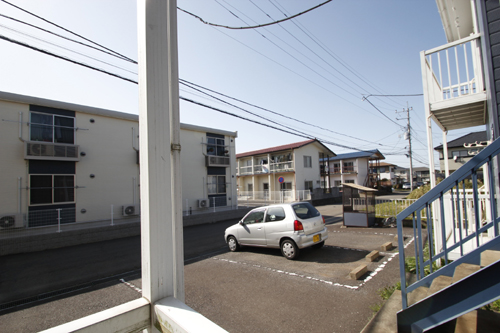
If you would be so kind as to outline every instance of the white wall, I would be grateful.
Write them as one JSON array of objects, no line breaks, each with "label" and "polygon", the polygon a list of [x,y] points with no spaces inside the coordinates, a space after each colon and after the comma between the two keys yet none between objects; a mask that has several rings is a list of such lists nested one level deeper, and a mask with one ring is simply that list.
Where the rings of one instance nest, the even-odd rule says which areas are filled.
[{"label": "white wall", "polygon": [[[81,188],[76,189],[76,217],[78,222],[107,219],[111,218],[111,205],[114,205],[114,218],[122,217],[122,207],[134,204],[139,205],[139,166],[136,162],[138,156],[132,143],[138,149],[138,122],[130,120],[113,118],[102,116],[76,112],[76,126],[87,130],[76,130],[76,144],[80,145],[80,151],[85,153],[76,164],[76,185]],[[94,123],[90,123],[90,119],[94,119]],[[89,177],[93,174],[94,178]],[[83,208],[86,212],[82,213]]]},{"label": "white wall", "polygon": [[[28,106],[24,104],[10,102],[0,101],[0,132],[2,144],[0,163],[1,190],[0,193],[0,216],[8,214],[18,213],[19,200],[21,200],[22,213],[26,213],[27,209],[26,207],[27,197],[25,188],[28,186],[28,176],[27,161],[24,160],[24,143],[19,140],[19,113],[23,112],[23,121],[27,122],[29,118],[29,113]],[[23,138],[27,139],[29,133],[27,124],[22,124]],[[23,189],[20,197],[19,192],[18,177],[22,178],[22,184]]]},{"label": "white wall", "polygon": [[[0,182],[2,186],[0,193],[0,216],[17,213],[20,204],[22,213],[28,213],[28,160],[24,159],[24,144],[19,138],[19,112],[23,113],[23,140],[29,140],[29,104],[34,100],[39,105],[75,111],[75,144],[79,146],[79,151],[85,153],[75,164],[75,184],[76,222],[103,220],[111,219],[111,205],[114,205],[114,218],[122,218],[122,206],[140,205],[139,182],[139,167],[136,150],[139,146],[138,116],[111,111],[17,95],[21,102],[11,102],[0,99],[0,120],[0,133],[3,143],[0,164]],[[225,134],[225,143],[229,146],[230,166],[226,167],[226,193],[228,206],[237,205],[236,190],[236,174],[235,141],[237,133],[181,124],[181,154],[183,205],[184,210],[186,200],[193,209],[197,209],[197,200],[207,198],[207,172],[205,157],[206,146],[201,143],[206,141],[206,132]],[[19,196],[18,178],[22,180],[22,190]]]}]

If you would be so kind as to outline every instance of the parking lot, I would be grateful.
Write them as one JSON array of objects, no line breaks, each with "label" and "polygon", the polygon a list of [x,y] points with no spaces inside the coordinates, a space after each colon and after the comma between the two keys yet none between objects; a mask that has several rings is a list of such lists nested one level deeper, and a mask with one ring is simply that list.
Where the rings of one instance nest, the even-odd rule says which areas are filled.
[{"label": "parking lot", "polygon": [[[376,291],[381,288],[393,285],[399,281],[398,248],[383,253],[375,262],[367,262],[364,257],[373,250],[378,250],[383,243],[394,241],[396,228],[341,228],[342,220],[337,206],[318,207],[327,220],[329,236],[324,247],[320,249],[304,249],[297,260],[286,260],[278,249],[244,248],[237,252],[229,252],[224,245],[215,251],[185,260],[185,280],[186,304],[230,332],[360,332],[373,314],[371,307],[382,302]],[[141,278],[133,275],[82,294],[74,294],[1,316],[2,326],[12,332],[34,332],[70,320],[140,297]],[[357,280],[349,279],[349,272],[362,264],[368,264],[368,273]],[[25,318],[40,318],[41,323],[34,324],[18,325]],[[411,230],[405,230],[405,245],[412,243]],[[219,225],[215,223],[211,228],[224,227]]]}]

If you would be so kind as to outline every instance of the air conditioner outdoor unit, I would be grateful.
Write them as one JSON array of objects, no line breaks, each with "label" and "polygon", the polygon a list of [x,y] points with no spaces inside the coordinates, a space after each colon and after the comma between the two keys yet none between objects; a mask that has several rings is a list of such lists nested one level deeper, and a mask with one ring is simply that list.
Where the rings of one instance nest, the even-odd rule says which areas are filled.
[{"label": "air conditioner outdoor unit", "polygon": [[209,200],[207,199],[199,199],[198,202],[198,207],[201,208],[205,208],[209,207]]},{"label": "air conditioner outdoor unit", "polygon": [[126,206],[122,206],[122,215],[125,216],[130,216],[139,215],[139,206],[137,205],[124,205]]},{"label": "air conditioner outdoor unit", "polygon": [[19,228],[23,228],[24,227],[24,223],[23,214],[9,214],[11,215],[6,215],[0,216],[0,230],[7,229]]}]

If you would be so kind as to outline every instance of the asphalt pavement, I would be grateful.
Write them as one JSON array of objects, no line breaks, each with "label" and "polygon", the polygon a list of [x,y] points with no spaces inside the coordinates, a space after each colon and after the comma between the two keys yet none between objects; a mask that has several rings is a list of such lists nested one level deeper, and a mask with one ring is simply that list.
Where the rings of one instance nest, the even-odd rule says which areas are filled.
[{"label": "asphalt pavement", "polygon": [[[397,249],[383,253],[379,260],[369,264],[365,260],[365,255],[388,241],[392,241],[396,233],[396,228],[342,228],[342,210],[340,205],[318,207],[328,223],[329,236],[325,246],[320,250],[304,249],[297,260],[291,261],[282,257],[280,251],[272,249],[244,248],[239,252],[229,252],[222,237],[224,229],[235,221],[185,228],[185,282],[186,304],[230,332],[359,332],[368,322],[373,313],[371,308],[382,302],[377,292],[380,288],[392,285],[399,281],[399,271]],[[139,271],[125,276],[117,276],[99,283],[39,301],[35,301],[18,307],[0,311],[0,326],[4,332],[35,332],[109,308],[140,297],[141,280]],[[122,254],[132,251],[132,258],[140,252],[140,246],[131,242],[129,250],[126,243],[100,244],[101,250],[85,248],[78,249],[88,254],[84,266],[97,256],[107,253],[112,248],[123,249]],[[368,264],[368,273],[358,280],[349,280],[349,271],[361,264]],[[411,244],[411,230],[405,230],[407,244]],[[73,252],[66,250],[68,257]],[[78,258],[86,258],[82,253]],[[28,287],[23,283],[20,288]]]}]

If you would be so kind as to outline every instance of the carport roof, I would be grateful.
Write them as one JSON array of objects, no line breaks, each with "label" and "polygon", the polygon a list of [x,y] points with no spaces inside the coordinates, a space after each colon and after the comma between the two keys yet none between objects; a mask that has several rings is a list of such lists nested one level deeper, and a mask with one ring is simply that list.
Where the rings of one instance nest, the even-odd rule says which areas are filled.
[{"label": "carport roof", "polygon": [[384,155],[377,149],[373,150],[363,151],[348,153],[342,154],[338,154],[338,155],[334,157],[330,157],[329,160],[334,161],[334,160],[351,159],[360,158],[381,159],[385,159]]},{"label": "carport roof", "polygon": [[341,185],[350,187],[363,191],[371,192],[375,192],[378,190],[376,189],[370,188],[363,186],[355,184],[349,183],[344,183]]}]

